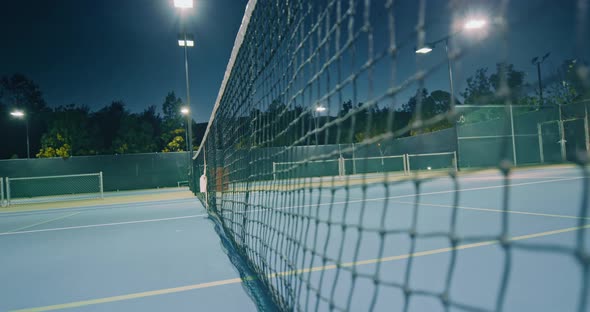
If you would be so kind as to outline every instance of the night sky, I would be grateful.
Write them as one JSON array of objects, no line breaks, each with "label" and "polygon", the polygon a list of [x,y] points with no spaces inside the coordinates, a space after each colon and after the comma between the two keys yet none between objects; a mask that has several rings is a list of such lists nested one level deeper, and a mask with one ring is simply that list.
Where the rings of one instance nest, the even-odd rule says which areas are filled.
[{"label": "night sky", "polygon": [[[0,34],[2,48],[0,52],[0,76],[16,73],[22,73],[39,84],[50,107],[74,103],[88,106],[92,109],[99,109],[114,100],[122,100],[130,111],[140,112],[150,105],[160,106],[168,91],[173,91],[184,100],[186,94],[183,51],[177,44],[177,37],[181,28],[179,11],[173,7],[172,0],[64,0],[52,1],[39,0],[35,1],[0,1]],[[196,47],[189,51],[193,115],[197,122],[208,121],[246,4],[245,0],[198,0],[191,15],[186,16],[188,31],[195,35]]]},{"label": "night sky", "polygon": [[[186,93],[185,88],[183,50],[177,46],[177,37],[182,25],[179,11],[173,7],[171,0],[62,0],[54,1],[0,1],[0,76],[21,73],[34,80],[40,87],[50,108],[73,103],[99,109],[114,100],[122,100],[130,111],[140,112],[150,105],[160,106],[167,92],[173,91],[184,100]],[[544,73],[554,72],[563,60],[589,54],[586,47],[580,47],[576,39],[590,34],[587,30],[588,23],[580,20],[575,6],[588,2],[584,0],[521,0],[508,2],[509,50],[500,49],[500,35],[492,27],[485,38],[477,40],[463,36],[456,38],[455,44],[470,48],[469,53],[454,65],[457,94],[465,88],[465,79],[481,67],[489,67],[492,73],[496,63],[504,59],[526,72],[526,81],[536,83],[536,67],[530,64],[530,58],[551,52],[551,56],[543,66]],[[189,51],[193,118],[198,122],[207,121],[215,101],[247,1],[243,0],[196,0],[192,13],[184,17],[188,31],[194,33],[197,46]],[[449,32],[453,20],[447,1],[426,1],[427,41],[436,40]],[[413,52],[416,42],[404,45],[399,54],[399,81],[415,72],[419,65],[427,68],[445,59],[444,49],[436,49],[424,59],[419,59]],[[396,1],[399,38],[412,36],[417,21],[418,1]],[[473,13],[493,17],[503,1],[490,0],[486,1],[462,1],[465,5],[459,13],[465,15]],[[448,90],[447,69],[443,67],[427,81],[426,88]],[[415,88],[402,93],[400,97],[402,101],[414,92]]]}]

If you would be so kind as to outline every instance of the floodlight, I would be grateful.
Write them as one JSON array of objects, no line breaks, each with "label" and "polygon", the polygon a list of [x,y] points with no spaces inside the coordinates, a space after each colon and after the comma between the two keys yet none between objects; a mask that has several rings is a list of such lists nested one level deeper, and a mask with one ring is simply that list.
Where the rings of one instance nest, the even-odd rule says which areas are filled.
[{"label": "floodlight", "polygon": [[193,0],[174,0],[174,7],[182,9],[193,8]]},{"label": "floodlight", "polygon": [[13,111],[9,114],[15,117],[21,118],[25,116],[25,113],[23,111],[19,110],[14,110],[16,111]]},{"label": "floodlight", "polygon": [[431,52],[433,48],[426,46],[416,50],[415,53],[420,54],[426,54]]},{"label": "floodlight", "polygon": [[464,25],[464,29],[467,30],[480,29],[486,26],[487,25],[487,21],[484,19],[469,19]]}]

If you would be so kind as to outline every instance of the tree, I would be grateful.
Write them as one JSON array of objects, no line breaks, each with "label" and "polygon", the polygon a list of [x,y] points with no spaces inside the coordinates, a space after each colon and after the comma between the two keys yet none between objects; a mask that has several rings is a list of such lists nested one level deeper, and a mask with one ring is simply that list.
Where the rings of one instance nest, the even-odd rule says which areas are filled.
[{"label": "tree", "polygon": [[467,104],[475,105],[487,103],[494,100],[494,92],[492,89],[492,85],[487,74],[488,68],[481,68],[476,71],[474,76],[467,78],[467,86],[464,92],[461,93],[461,95],[464,99],[464,103]]},{"label": "tree", "polygon": [[132,153],[143,153],[156,151],[157,143],[154,139],[155,137],[155,130],[152,124],[141,117],[143,115],[131,114],[123,117],[116,137],[113,142],[113,149],[117,154]]},{"label": "tree", "polygon": [[67,143],[65,138],[59,133],[55,133],[55,136],[51,135],[44,135],[42,143],[42,147],[36,155],[37,158],[47,158],[58,157],[67,158],[71,156],[71,145]]},{"label": "tree", "polygon": [[100,142],[95,148],[102,151],[104,153],[114,153],[114,142],[120,132],[120,127],[123,119],[127,117],[129,113],[125,108],[125,104],[121,101],[113,101],[110,105],[106,106],[93,114],[92,119],[100,134]]},{"label": "tree", "polygon": [[42,111],[46,108],[46,104],[39,86],[34,82],[23,75],[19,74],[15,74],[11,76],[0,78],[0,106],[4,106],[10,109],[16,108],[23,109],[27,112],[32,113],[37,113]]},{"label": "tree", "polygon": [[50,114],[48,129],[41,139],[41,147],[36,157],[67,157],[75,155],[92,155],[98,153],[97,147],[96,134],[96,130],[92,127],[89,116],[89,111],[88,107],[71,105],[57,107],[54,112]]},{"label": "tree", "polygon": [[558,70],[557,79],[547,86],[548,92],[547,103],[551,104],[562,105],[570,104],[577,101],[590,98],[590,77],[588,77],[588,66],[582,62],[574,59],[570,59],[563,62]]},{"label": "tree", "polygon": [[185,131],[182,129],[177,129],[172,131],[173,137],[171,141],[167,143],[162,152],[181,152],[185,150],[185,145],[186,145],[185,141],[183,137]]},{"label": "tree", "polygon": [[157,151],[159,146],[159,142],[161,134],[162,129],[162,117],[156,112],[157,108],[153,105],[151,105],[142,112],[139,117],[143,122],[150,124],[153,130],[153,140],[158,146],[152,151]]},{"label": "tree", "polygon": [[[450,110],[450,93],[440,90],[436,90],[429,94],[426,88],[422,88],[417,90],[415,95],[410,98],[407,103],[403,104],[401,111],[407,113],[411,114],[410,124],[414,124],[418,121],[423,122],[440,115],[447,114]],[[418,129],[412,129],[410,135],[415,135],[420,133],[436,131],[448,128],[452,126],[452,123],[447,118],[431,125],[418,125]]]},{"label": "tree", "polygon": [[[464,104],[477,105],[504,104],[506,99],[510,99],[513,104],[523,104],[521,102],[526,85],[524,80],[525,76],[525,72],[516,70],[513,64],[498,63],[496,66],[496,72],[488,76],[488,68],[482,68],[478,69],[475,74],[467,79],[467,85],[466,90],[460,94],[464,99]],[[508,89],[506,92],[501,89],[504,81]]]},{"label": "tree", "polygon": [[41,135],[45,130],[46,126],[46,115],[48,110],[40,88],[35,82],[20,74],[15,74],[11,76],[0,77],[0,133],[13,135],[4,135],[3,147],[0,151],[0,158],[8,158],[15,154],[16,150],[20,156],[26,156],[25,133],[25,125],[23,120],[16,120],[9,115],[9,112],[15,109],[20,109],[25,111],[26,116],[29,127],[30,150],[34,151],[39,148]]},{"label": "tree", "polygon": [[[520,99],[524,99],[523,95],[526,85],[524,79],[526,74],[522,71],[515,70],[513,64],[499,63],[496,66],[496,73],[492,74],[489,79],[497,95],[502,96],[501,88],[503,83],[507,86],[509,90],[508,97],[512,104],[522,104]],[[504,103],[500,97],[498,104]]]},{"label": "tree", "polygon": [[180,120],[183,118],[180,110],[183,104],[181,99],[177,97],[174,92],[169,92],[166,97],[162,105],[162,109],[164,116],[164,120]]},{"label": "tree", "polygon": [[175,92],[169,92],[162,105],[163,117],[161,139],[164,145],[162,150],[163,152],[178,151],[182,151],[185,149],[183,145],[178,145],[180,141],[185,142],[181,135],[179,139],[179,134],[185,132],[183,124],[183,117],[180,112],[182,105],[182,100],[176,97]]}]

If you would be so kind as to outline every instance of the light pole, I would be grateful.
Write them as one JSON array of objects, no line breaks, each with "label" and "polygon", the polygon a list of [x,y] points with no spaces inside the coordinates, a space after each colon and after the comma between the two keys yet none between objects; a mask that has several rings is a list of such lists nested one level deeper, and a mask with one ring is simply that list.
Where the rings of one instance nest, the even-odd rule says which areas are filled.
[{"label": "light pole", "polygon": [[[449,43],[450,38],[464,31],[468,31],[480,29],[486,27],[487,23],[487,19],[468,19],[460,30],[454,33],[448,35],[438,40],[428,43],[422,47],[416,49],[415,52],[417,54],[427,54],[433,51],[436,45],[444,42],[445,48],[445,52],[447,57],[448,69],[449,84],[450,92],[450,107],[454,110],[455,103],[455,99],[453,75],[452,59],[450,54]],[[458,128],[456,120],[453,123],[455,135],[457,150],[459,147],[459,141]],[[458,162],[459,153],[457,153],[457,164],[456,168],[459,168]]]},{"label": "light pole", "polygon": [[[178,41],[178,45],[183,48],[184,52],[185,78],[186,82],[187,102],[186,106],[187,112],[187,116],[188,138],[187,137],[188,145],[188,151],[189,159],[192,159],[193,155],[192,138],[193,138],[192,131],[192,119],[190,115],[190,84],[189,80],[188,59],[188,47],[194,47],[194,38],[192,34],[187,34],[186,30],[183,25],[183,32],[179,36]],[[193,8],[193,0],[174,0],[174,6],[182,11],[183,10],[189,9]],[[190,173],[189,181],[192,185],[192,180],[194,177],[193,166],[189,164],[189,175]]]},{"label": "light pole", "polygon": [[24,111],[20,110],[15,110],[10,113],[11,116],[21,119],[23,119],[25,120],[26,130],[26,135],[27,153],[27,159],[31,158],[30,157],[30,149],[29,134],[28,119]]},{"label": "light pole", "polygon": [[420,54],[427,54],[431,52],[435,48],[437,44],[444,42],[445,46],[445,50],[447,58],[448,68],[448,72],[450,88],[450,98],[451,104],[454,104],[455,95],[454,92],[453,76],[452,61],[450,54],[449,45],[449,39],[463,31],[468,31],[480,29],[484,28],[487,24],[487,20],[483,19],[470,19],[463,25],[462,29],[454,33],[448,35],[438,40],[428,43],[422,47],[416,49],[415,53]]},{"label": "light pole", "polygon": [[317,113],[315,120],[316,136],[316,144],[320,145],[319,144],[319,139],[318,135],[317,130],[319,127],[319,118],[321,118],[321,113],[325,112],[327,109],[327,108],[321,105],[317,105],[319,106],[316,106],[315,110]]},{"label": "light pole", "polygon": [[543,97],[543,93],[541,75],[541,64],[549,57],[550,53],[546,53],[542,58],[538,57],[534,57],[531,61],[532,64],[537,66],[538,81],[539,93],[539,98],[540,102],[539,103],[539,107],[543,106],[544,102]]},{"label": "light pole", "polygon": [[190,111],[188,107],[184,106],[185,107],[182,107],[180,111],[182,115],[186,116],[187,120],[186,121],[186,129],[185,133],[186,147],[187,153],[189,150],[188,129],[189,128],[190,116]]},{"label": "light pole", "polygon": [[[190,110],[187,106],[183,106],[180,110],[180,111],[182,115],[186,116],[186,120],[185,122],[186,126],[185,135],[186,146],[187,154],[187,164],[188,168],[187,168],[190,175],[192,173],[191,168],[192,168],[191,163],[191,153],[189,152],[190,148],[189,139],[189,133],[188,135],[189,129],[189,124],[191,121],[190,114]],[[189,181],[190,179],[192,177],[189,177]]]}]

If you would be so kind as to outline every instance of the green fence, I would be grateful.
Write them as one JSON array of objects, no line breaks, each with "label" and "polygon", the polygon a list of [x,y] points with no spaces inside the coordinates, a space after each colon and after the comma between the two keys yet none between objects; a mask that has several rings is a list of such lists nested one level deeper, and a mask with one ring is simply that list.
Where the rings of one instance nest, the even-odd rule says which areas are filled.
[{"label": "green fence", "polygon": [[0,176],[12,178],[47,176],[85,174],[103,172],[105,192],[170,187],[177,187],[179,181],[188,181],[188,166],[189,162],[187,153],[181,152],[179,153],[158,153],[90,156],[74,156],[66,159],[58,158],[30,159],[0,160]]},{"label": "green fence", "polygon": [[[403,160],[389,156],[434,154],[430,157],[414,156],[409,159],[411,164],[422,170],[454,168],[464,169],[497,167],[504,159],[518,165],[567,162],[575,160],[579,153],[587,153],[590,148],[590,134],[588,128],[588,115],[590,101],[560,106],[553,106],[457,105],[457,127],[414,136],[387,139],[372,143],[313,145],[302,146],[237,148],[229,147],[225,150],[211,151],[207,158],[207,170],[224,170],[224,180],[209,183],[246,182],[252,177],[264,180],[287,178],[311,177],[403,171]],[[200,157],[193,162],[196,174],[194,185],[198,187],[198,178],[203,172],[204,158]],[[220,137],[210,137],[211,140],[220,140]],[[344,159],[339,167],[338,158]]]},{"label": "green fence", "polygon": [[503,160],[507,160],[516,165],[520,165],[544,163],[556,163],[576,160],[580,153],[587,153],[589,149],[588,110],[589,102],[580,102],[561,106],[554,105],[541,107],[531,106],[513,106],[497,105],[475,106],[458,106],[458,140],[459,164],[461,168],[482,168],[495,166]]}]

